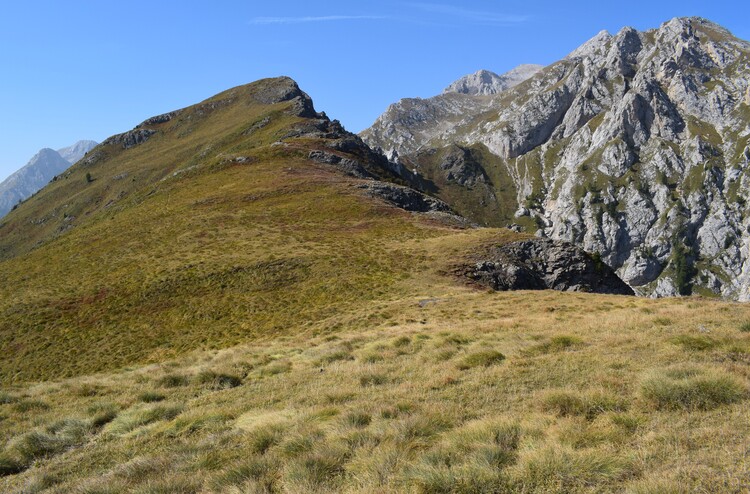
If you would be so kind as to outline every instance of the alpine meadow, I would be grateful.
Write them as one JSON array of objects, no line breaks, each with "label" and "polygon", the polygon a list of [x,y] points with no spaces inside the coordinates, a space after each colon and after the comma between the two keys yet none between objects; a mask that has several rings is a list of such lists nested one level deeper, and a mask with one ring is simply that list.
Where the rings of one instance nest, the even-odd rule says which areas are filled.
[{"label": "alpine meadow", "polygon": [[26,166],[27,177],[51,163],[62,166],[42,189],[12,197],[16,203],[0,223],[0,492],[19,493],[600,493],[661,494],[750,492],[750,276],[750,44],[704,18],[675,18],[650,31],[604,32],[549,66],[523,65],[503,75],[481,70],[452,83],[438,96],[397,101],[359,136],[313,105],[313,98],[288,76],[266,78],[222,92],[192,106],[160,114],[101,142],[83,141],[74,160],[47,148]]}]

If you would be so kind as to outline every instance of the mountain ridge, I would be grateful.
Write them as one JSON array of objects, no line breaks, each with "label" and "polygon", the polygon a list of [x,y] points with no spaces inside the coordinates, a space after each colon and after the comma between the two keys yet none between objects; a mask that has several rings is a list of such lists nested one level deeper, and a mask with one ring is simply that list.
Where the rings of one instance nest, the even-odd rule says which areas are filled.
[{"label": "mountain ridge", "polygon": [[[675,18],[646,33],[623,27],[615,36],[602,31],[570,54],[519,85],[488,98],[484,105],[458,103],[429,109],[431,118],[420,118],[421,107],[385,112],[362,136],[368,143],[436,182],[446,202],[462,201],[458,211],[483,223],[499,226],[517,224],[533,233],[575,243],[599,254],[642,294],[657,296],[697,293],[744,300],[750,298],[746,224],[748,216],[744,210],[750,115],[750,43],[733,37],[726,29],[702,18]],[[465,186],[449,178],[447,171],[467,165],[478,173],[479,185]],[[457,146],[462,149],[459,166],[447,149]],[[482,208],[496,210],[490,215]]]}]

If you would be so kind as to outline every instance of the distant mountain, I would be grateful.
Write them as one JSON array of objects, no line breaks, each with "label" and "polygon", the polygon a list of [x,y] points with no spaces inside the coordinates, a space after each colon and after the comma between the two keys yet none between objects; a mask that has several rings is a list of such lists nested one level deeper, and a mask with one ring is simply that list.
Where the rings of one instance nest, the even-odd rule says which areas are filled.
[{"label": "distant mountain", "polygon": [[485,70],[480,70],[473,74],[468,75],[456,81],[446,88],[442,93],[449,93],[451,92],[474,95],[486,95],[497,94],[513,87],[528,79],[541,70],[544,66],[532,64],[525,64],[517,67],[508,72],[501,75]]},{"label": "distant mountain", "polygon": [[482,70],[457,80],[445,89],[442,94],[429,98],[405,98],[390,106],[376,121],[372,126],[361,133],[362,138],[372,147],[378,149],[391,160],[398,161],[398,156],[414,152],[424,144],[429,142],[436,136],[469,123],[475,115],[482,114],[490,109],[497,94],[501,94],[532,76],[539,70],[539,66],[526,64],[501,75]]},{"label": "distant mountain", "polygon": [[462,79],[448,87],[457,90],[424,100],[406,99],[394,104],[361,134],[366,142],[433,183],[432,190],[461,214],[485,225],[509,225],[541,236],[570,241],[591,252],[596,252],[642,295],[662,296],[697,293],[750,301],[750,200],[750,64],[750,45],[718,25],[701,18],[677,18],[644,33],[628,27],[613,35],[603,30],[571,54],[511,88],[487,96],[498,80],[482,71]]},{"label": "distant mountain", "polygon": [[55,176],[61,173],[83,157],[86,153],[97,145],[96,141],[86,140],[81,140],[72,145],[56,151],[48,148],[42,149],[23,167],[10,176],[0,184],[0,217],[5,216],[18,203],[34,194],[48,183]]},{"label": "distant mountain", "polygon": [[80,160],[87,152],[95,147],[98,143],[91,140],[81,140],[70,146],[59,149],[57,151],[65,160],[72,164],[73,164]]}]

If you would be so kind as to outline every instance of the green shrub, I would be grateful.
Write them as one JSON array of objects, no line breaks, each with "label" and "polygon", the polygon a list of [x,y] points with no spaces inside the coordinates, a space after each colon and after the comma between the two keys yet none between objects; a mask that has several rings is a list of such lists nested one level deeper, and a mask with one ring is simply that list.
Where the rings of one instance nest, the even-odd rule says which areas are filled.
[{"label": "green shrub", "polygon": [[505,356],[500,352],[493,350],[484,350],[467,355],[458,365],[459,370],[466,370],[477,367],[487,367],[498,364],[505,360]]},{"label": "green shrub", "polygon": [[664,372],[655,372],[643,380],[641,384],[641,393],[644,398],[658,409],[697,409],[706,410],[715,408],[722,405],[734,403],[743,400],[747,394],[746,386],[733,376],[718,372],[706,372],[699,369],[691,369],[687,368]]}]

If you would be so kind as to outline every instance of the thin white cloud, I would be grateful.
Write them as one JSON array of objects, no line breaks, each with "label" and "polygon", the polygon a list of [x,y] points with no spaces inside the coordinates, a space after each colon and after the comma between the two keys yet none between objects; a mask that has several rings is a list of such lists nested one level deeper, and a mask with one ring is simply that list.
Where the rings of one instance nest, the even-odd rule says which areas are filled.
[{"label": "thin white cloud", "polygon": [[410,3],[411,6],[429,13],[439,14],[482,24],[505,25],[512,25],[526,22],[530,17],[526,15],[519,15],[494,12],[472,10],[450,5],[431,3],[418,2],[414,3]]},{"label": "thin white cloud", "polygon": [[338,21],[359,20],[381,20],[387,18],[383,16],[361,15],[331,15],[329,16],[313,16],[291,17],[257,17],[250,20],[250,24],[257,25],[272,25],[295,24],[307,23],[326,22]]}]

